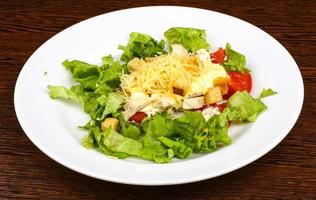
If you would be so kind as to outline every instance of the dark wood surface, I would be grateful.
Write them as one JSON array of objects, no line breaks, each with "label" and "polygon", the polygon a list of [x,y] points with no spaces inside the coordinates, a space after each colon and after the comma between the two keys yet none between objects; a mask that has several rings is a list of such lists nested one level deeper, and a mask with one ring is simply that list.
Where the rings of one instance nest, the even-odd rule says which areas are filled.
[{"label": "dark wood surface", "polygon": [[[30,198],[45,199],[125,199],[213,199],[217,198],[244,199],[316,199],[316,52],[316,1],[312,0],[300,1],[277,1],[273,0],[261,1],[226,1],[222,0],[210,1],[182,1],[178,0],[158,1],[135,0],[115,1],[91,1],[87,0],[77,1],[42,1],[32,0],[28,1],[16,0],[8,1],[2,0],[0,4],[0,199],[17,198],[26,199]],[[256,25],[266,31],[282,43],[290,52],[298,64],[304,78],[305,90],[305,99],[303,109],[298,121],[290,133],[279,145],[266,155],[248,166],[223,176],[208,180],[184,185],[157,187],[148,187],[124,185],[97,180],[74,172],[62,166],[49,158],[31,143],[22,130],[18,122],[14,111],[13,98],[14,86],[19,72],[30,55],[44,42],[58,32],[73,24],[96,15],[120,9],[139,6],[156,5],[166,5],[166,4],[198,7],[217,11],[238,17]]]}]

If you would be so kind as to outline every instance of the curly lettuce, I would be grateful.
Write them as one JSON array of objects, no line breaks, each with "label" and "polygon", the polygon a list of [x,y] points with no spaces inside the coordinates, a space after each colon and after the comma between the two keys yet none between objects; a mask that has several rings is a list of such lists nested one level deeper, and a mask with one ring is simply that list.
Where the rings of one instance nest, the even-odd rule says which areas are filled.
[{"label": "curly lettuce", "polygon": [[225,62],[223,62],[223,66],[224,66],[226,71],[236,71],[241,72],[248,71],[250,70],[246,68],[246,57],[242,54],[232,49],[230,44],[228,42],[226,45],[225,51],[225,55],[226,53],[227,58]]},{"label": "curly lettuce", "polygon": [[177,27],[173,27],[175,28],[171,28],[164,33],[165,36],[169,44],[169,45],[176,44],[180,44],[186,49],[190,52],[195,52],[200,49],[208,49],[209,45],[206,39],[206,35],[205,30],[193,28]]},{"label": "curly lettuce", "polygon": [[129,40],[127,46],[119,45],[119,49],[123,50],[123,54],[121,56],[121,61],[127,62],[136,57],[141,58],[149,57],[153,57],[153,56],[165,53],[164,47],[165,45],[165,41],[163,40],[157,41],[150,36],[146,34],[134,32],[131,32]]},{"label": "curly lettuce", "polygon": [[116,89],[119,85],[121,75],[127,71],[125,66],[114,60],[112,56],[109,55],[102,58],[102,64],[101,66],[89,64],[78,60],[69,61],[67,60],[63,62],[64,67],[71,73],[73,78],[79,85],[75,85],[70,88],[69,89],[63,86],[48,86],[51,98],[55,99],[57,98],[80,103],[83,107],[85,112],[89,114],[92,119],[98,120],[102,120],[109,115],[114,114],[120,110],[125,99],[122,94],[116,91]]}]

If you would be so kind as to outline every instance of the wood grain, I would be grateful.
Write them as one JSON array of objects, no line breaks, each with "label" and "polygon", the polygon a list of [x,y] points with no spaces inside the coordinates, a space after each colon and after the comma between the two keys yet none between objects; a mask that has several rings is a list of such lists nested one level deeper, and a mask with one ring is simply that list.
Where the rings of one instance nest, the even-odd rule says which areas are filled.
[{"label": "wood grain", "polygon": [[[164,1],[127,0],[123,1],[90,1],[86,0],[76,1],[31,1],[10,0],[0,2],[0,151],[0,199],[149,199],[293,199],[316,199],[316,53],[316,1],[310,0],[300,1],[286,0],[278,1],[268,0],[260,2],[251,0],[241,1],[225,0],[207,1],[178,1],[174,0]],[[253,163],[241,169],[220,177],[196,183],[175,186],[147,187],[123,185],[97,180],[74,172],[62,166],[50,159],[36,148],[25,135],[16,118],[13,102],[13,95],[16,78],[23,65],[31,54],[44,42],[58,32],[73,24],[94,16],[115,10],[139,6],[162,5],[166,4],[198,7],[217,11],[238,17],[256,25],[266,31],[282,43],[294,57],[303,75],[305,87],[305,99],[303,108],[300,118],[288,136],[279,145],[266,155]]]}]

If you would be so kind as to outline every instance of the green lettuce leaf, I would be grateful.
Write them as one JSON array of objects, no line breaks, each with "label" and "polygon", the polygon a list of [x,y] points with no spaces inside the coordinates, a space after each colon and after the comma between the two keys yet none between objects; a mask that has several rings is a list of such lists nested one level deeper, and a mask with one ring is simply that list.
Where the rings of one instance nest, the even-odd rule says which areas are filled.
[{"label": "green lettuce leaf", "polygon": [[[104,132],[102,132],[102,137],[101,139],[102,143],[106,149],[110,150],[110,152],[125,154],[132,156],[136,156],[144,158],[159,163],[163,163],[170,162],[173,156],[173,152],[165,148],[157,141],[150,139],[145,140],[143,143],[139,141],[126,137],[109,128]],[[112,153],[111,155],[116,155]]]},{"label": "green lettuce leaf", "polygon": [[113,152],[116,152],[125,153],[129,155],[137,156],[141,156],[142,150],[143,150],[143,146],[142,143],[136,140],[129,138],[125,137],[122,135],[113,130],[114,129],[109,128],[104,132],[102,134],[104,138],[103,139],[103,143],[107,148]]},{"label": "green lettuce leaf", "polygon": [[163,113],[161,114],[157,114],[147,120],[142,124],[143,128],[144,131],[145,129],[146,134],[143,139],[144,148],[144,152],[143,156],[148,159],[153,160],[156,162],[161,163],[170,162],[172,157],[174,156],[174,152],[170,149],[163,145],[157,138],[160,137],[164,136],[166,137],[171,135],[172,133],[172,127],[173,129],[172,121],[169,116]]},{"label": "green lettuce leaf", "polygon": [[[191,112],[185,112],[180,118],[174,119],[167,115],[158,114],[150,119],[145,124],[144,130],[146,131],[145,139],[149,138],[155,141],[157,148],[162,148],[161,145],[162,144],[172,150],[175,156],[179,158],[183,158],[188,156],[193,149],[194,152],[215,151],[221,146],[229,144],[231,140],[227,133],[228,129],[228,114],[222,114],[214,116],[206,122],[201,112],[189,111]],[[185,154],[183,149],[187,149]],[[159,141],[160,143],[156,142]]]},{"label": "green lettuce leaf", "polygon": [[73,86],[69,89],[63,86],[53,86],[49,85],[48,88],[50,96],[53,99],[57,99],[57,98],[80,103],[82,106],[84,103],[84,92],[82,87],[77,85]]},{"label": "green lettuce leaf", "polygon": [[96,147],[94,144],[94,141],[90,134],[86,135],[82,140],[82,142],[83,146],[87,148],[88,149],[90,149]]},{"label": "green lettuce leaf", "polygon": [[226,110],[220,114],[212,116],[207,122],[208,132],[213,136],[214,142],[217,148],[220,145],[229,145],[231,142],[232,141],[228,134],[228,122],[229,120],[228,115],[229,110]]},{"label": "green lettuce leaf", "polygon": [[184,159],[188,157],[192,153],[192,149],[188,146],[183,143],[184,142],[179,141],[175,141],[166,137],[158,137],[157,140],[161,142],[164,145],[170,148],[174,153],[175,157],[182,159]]},{"label": "green lettuce leaf", "polygon": [[120,62],[114,60],[112,56],[109,55],[102,58],[102,65],[101,67],[76,60],[70,61],[67,60],[62,63],[68,71],[69,70],[72,74],[73,79],[81,85],[85,90],[94,91],[99,94],[103,92],[108,92],[119,86],[120,82],[120,78],[122,74],[127,72],[126,66],[120,64]]},{"label": "green lettuce leaf", "polygon": [[130,122],[129,124],[127,121],[126,122],[122,114],[119,114],[118,119],[119,117],[120,125],[120,133],[122,134],[126,137],[131,138],[137,140],[139,139],[141,135],[141,131],[139,126],[138,126],[134,123]]},{"label": "green lettuce leaf", "polygon": [[171,135],[173,126],[172,121],[169,117],[164,116],[160,114],[158,114],[154,116],[149,120],[148,126],[146,130],[146,137],[151,137],[155,138],[163,136],[167,137]]},{"label": "green lettuce leaf", "polygon": [[137,140],[140,138],[141,134],[140,130],[137,126],[133,125],[128,125],[130,126],[126,126],[128,127],[122,131],[122,134],[127,137],[130,138]]},{"label": "green lettuce leaf", "polygon": [[51,98],[55,99],[56,98],[64,99],[80,103],[84,107],[84,111],[89,114],[92,119],[102,120],[109,114],[114,114],[121,106],[124,101],[123,95],[113,91],[119,86],[121,74],[127,72],[125,65],[121,65],[120,62],[114,60],[112,56],[109,55],[102,58],[102,66],[93,65],[77,60],[69,61],[67,60],[63,62],[64,67],[71,72],[74,80],[80,84],[68,89],[62,86],[48,86]]},{"label": "green lettuce leaf", "polygon": [[[100,151],[106,155],[113,156],[119,158],[125,158],[128,156],[135,156],[150,160],[159,163],[163,163],[170,162],[172,157],[174,156],[174,152],[170,149],[165,146],[157,140],[149,137],[143,140],[137,140],[123,135],[117,132],[110,128],[103,132],[101,132],[100,126],[100,122],[95,120],[91,120],[88,124],[81,128],[89,130],[89,134],[82,141],[85,146],[89,148],[93,145],[93,146],[97,147]],[[137,125],[130,126],[130,124],[121,124],[121,130],[124,126],[126,131],[132,127],[137,128]]]},{"label": "green lettuce leaf", "polygon": [[103,111],[101,119],[105,119],[103,118],[109,114],[113,114],[116,113],[118,109],[122,107],[123,102],[125,101],[125,97],[122,94],[113,92],[107,95],[107,97],[102,96],[101,95],[102,99],[100,97],[98,98],[99,102],[100,105],[104,106],[104,111]]},{"label": "green lettuce leaf", "polygon": [[250,71],[247,69],[246,68],[246,60],[245,56],[238,52],[232,49],[230,44],[228,42],[226,45],[225,51],[227,58],[227,59],[223,64],[225,68],[226,71],[234,71],[243,72],[246,70]]},{"label": "green lettuce leaf", "polygon": [[261,93],[260,94],[259,99],[263,98],[277,94],[278,93],[274,91],[270,88],[266,89],[263,89]]},{"label": "green lettuce leaf", "polygon": [[256,99],[252,97],[249,93],[245,91],[241,92],[238,91],[228,99],[227,105],[230,110],[231,108],[231,112],[235,112],[235,116],[233,120],[235,122],[253,122],[259,114],[267,108],[263,102],[259,99]]},{"label": "green lettuce leaf", "polygon": [[101,106],[100,105],[97,99],[98,98],[93,97],[89,98],[88,97],[84,103],[84,111],[89,114],[92,119],[95,119],[100,118],[103,112],[103,108],[105,107]]},{"label": "green lettuce leaf", "polygon": [[[91,144],[92,145],[98,148],[103,154],[119,158],[124,158],[128,157],[129,154],[116,148],[113,148],[114,143],[112,147],[111,145],[109,146],[114,149],[112,151],[107,145],[109,141],[110,143],[113,139],[115,143],[115,141],[116,137],[112,135],[111,134],[109,138],[109,133],[105,132],[101,132],[100,125],[100,123],[94,120],[90,120],[88,124],[81,128],[83,128],[89,131],[89,134],[85,137],[83,138],[82,142],[84,146],[89,148]],[[111,129],[106,130],[110,132]],[[122,149],[124,148],[123,146]]]},{"label": "green lettuce leaf", "polygon": [[120,63],[116,61],[115,61],[113,57],[111,55],[107,55],[107,56],[102,57],[102,66],[107,67],[109,67],[117,63]]},{"label": "green lettuce leaf", "polygon": [[76,60],[70,61],[67,60],[63,62],[63,64],[67,70],[69,70],[72,74],[73,79],[77,82],[81,84],[81,85],[84,89],[88,89],[92,90],[96,89],[97,85],[96,84],[100,77],[100,70],[99,66],[95,65],[93,65],[80,61]]},{"label": "green lettuce leaf", "polygon": [[198,132],[202,131],[202,130],[205,126],[206,121],[201,112],[189,111],[185,112],[184,113],[181,117],[180,117],[176,119],[176,121],[185,123],[190,125],[190,128],[194,130],[194,132]]},{"label": "green lettuce leaf", "polygon": [[141,157],[142,157],[149,160],[153,160],[154,162],[161,163],[165,163],[170,162],[172,157],[174,156],[174,152],[170,149],[166,148],[162,143],[155,138],[153,138],[149,136],[145,136],[143,141],[144,147]]},{"label": "green lettuce leaf", "polygon": [[111,87],[106,83],[105,82],[100,84],[99,84],[95,91],[94,92],[96,95],[101,96],[109,93],[113,91],[112,87]]},{"label": "green lettuce leaf", "polygon": [[75,85],[68,89],[63,86],[48,86],[49,94],[50,92],[50,97],[53,99],[63,99],[69,101],[76,102],[83,106],[85,112],[89,114],[92,119],[100,118],[102,115],[104,108],[105,107],[100,105],[98,99],[94,93],[89,92],[85,92],[83,88],[79,85]]},{"label": "green lettuce leaf", "polygon": [[219,147],[227,145],[231,143],[231,139],[228,135],[228,119],[227,114],[228,113],[224,112],[217,115],[212,116],[204,125],[201,129],[194,134],[192,142],[186,144],[190,146],[194,151],[195,152],[208,152],[217,150]]},{"label": "green lettuce leaf", "polygon": [[209,44],[206,40],[206,35],[205,30],[197,29],[193,28],[175,27],[171,28],[164,33],[165,36],[167,40],[170,45],[175,44],[180,44],[186,49],[190,52],[194,52],[200,49],[207,49],[209,48]]},{"label": "green lettuce leaf", "polygon": [[111,88],[116,87],[118,87],[120,83],[120,78],[122,75],[122,74],[127,72],[127,70],[126,66],[117,61],[115,61],[111,55],[107,55],[109,56],[102,57],[102,68],[101,66],[102,71],[102,75],[98,83],[101,87],[104,83],[111,86]]},{"label": "green lettuce leaf", "polygon": [[129,40],[127,46],[119,45],[119,49],[123,50],[124,51],[121,57],[121,61],[127,62],[134,58],[135,57],[142,58],[149,57],[153,57],[153,56],[165,53],[164,47],[165,45],[165,41],[163,40],[159,41],[159,42],[155,40],[150,36],[146,34],[134,32],[131,32]]}]

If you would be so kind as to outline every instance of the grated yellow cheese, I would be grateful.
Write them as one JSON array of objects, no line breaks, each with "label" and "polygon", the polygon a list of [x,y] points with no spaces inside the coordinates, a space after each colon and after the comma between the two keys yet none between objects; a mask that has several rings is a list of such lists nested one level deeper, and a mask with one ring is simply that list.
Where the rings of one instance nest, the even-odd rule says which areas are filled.
[{"label": "grated yellow cheese", "polygon": [[130,74],[124,74],[121,79],[121,87],[125,95],[129,96],[135,92],[140,92],[144,93],[148,95],[155,94],[162,94],[173,95],[173,87],[183,90],[186,95],[189,91],[192,83],[196,78],[200,76],[203,71],[204,67],[203,63],[200,60],[199,56],[193,54],[189,54],[185,56],[180,56],[171,52],[170,54],[157,56],[158,57],[146,58],[145,60],[141,59],[135,58],[128,63],[128,66],[131,72]]}]

